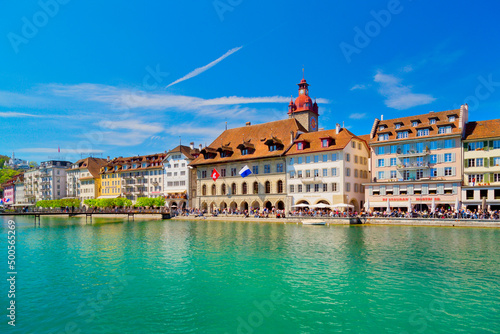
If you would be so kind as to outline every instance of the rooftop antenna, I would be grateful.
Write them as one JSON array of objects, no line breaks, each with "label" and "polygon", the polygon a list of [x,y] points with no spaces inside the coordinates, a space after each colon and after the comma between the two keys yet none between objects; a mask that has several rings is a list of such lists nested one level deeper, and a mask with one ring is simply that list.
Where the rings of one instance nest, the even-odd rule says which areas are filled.
[{"label": "rooftop antenna", "polygon": [[302,69],[303,73],[303,80],[305,77],[305,71],[304,64]]},{"label": "rooftop antenna", "polygon": [[225,130],[227,130],[227,120],[225,123]]},{"label": "rooftop antenna", "polygon": [[179,143],[181,146],[181,136],[179,136]]},{"label": "rooftop antenna", "polygon": [[345,128],[345,125],[343,120],[342,127],[343,128]]}]

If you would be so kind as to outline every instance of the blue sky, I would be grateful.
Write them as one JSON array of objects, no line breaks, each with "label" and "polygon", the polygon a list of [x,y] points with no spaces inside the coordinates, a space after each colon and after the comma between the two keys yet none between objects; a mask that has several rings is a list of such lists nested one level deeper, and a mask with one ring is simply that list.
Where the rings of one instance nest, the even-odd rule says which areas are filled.
[{"label": "blue sky", "polygon": [[57,157],[75,160],[90,153],[113,157],[155,153],[171,149],[179,143],[209,144],[224,128],[226,120],[229,128],[242,126],[248,121],[259,123],[285,118],[290,95],[297,96],[297,84],[302,77],[302,67],[310,85],[310,95],[319,99],[321,128],[329,129],[342,122],[357,135],[369,133],[375,117],[389,118],[452,109],[463,103],[469,103],[470,120],[499,119],[500,95],[500,44],[498,16],[500,2],[489,1],[471,6],[470,1],[319,1],[196,0],[174,1],[43,1],[4,2],[0,27],[0,119],[3,131],[2,153],[38,161]]}]

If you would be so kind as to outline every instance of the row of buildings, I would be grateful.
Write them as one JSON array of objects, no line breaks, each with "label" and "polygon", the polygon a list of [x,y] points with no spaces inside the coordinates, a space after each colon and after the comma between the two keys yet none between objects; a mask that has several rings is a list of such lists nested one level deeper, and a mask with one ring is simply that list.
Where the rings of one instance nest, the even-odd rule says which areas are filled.
[{"label": "row of buildings", "polygon": [[[140,197],[166,197],[169,208],[185,208],[245,210],[259,208],[291,210],[303,207],[343,208],[384,210],[388,207],[406,210],[410,203],[418,209],[427,210],[432,206],[454,208],[457,204],[475,210],[485,203],[493,210],[500,210],[500,120],[469,122],[467,104],[458,109],[385,120],[376,118],[369,134],[358,136],[338,124],[331,131],[319,128],[319,107],[309,96],[309,85],[304,78],[299,85],[299,96],[289,102],[287,119],[255,125],[248,123],[243,127],[225,130],[208,146],[195,148],[193,143],[188,146],[180,145],[170,151],[158,154],[110,159],[86,158],[73,163],[66,161],[47,161],[4,185],[4,196],[13,196],[12,201],[16,205],[30,205],[42,199],[77,198],[81,199],[125,197],[134,201]],[[243,178],[239,172],[244,167],[249,167],[251,174]],[[214,170],[219,177],[213,179]]]}]

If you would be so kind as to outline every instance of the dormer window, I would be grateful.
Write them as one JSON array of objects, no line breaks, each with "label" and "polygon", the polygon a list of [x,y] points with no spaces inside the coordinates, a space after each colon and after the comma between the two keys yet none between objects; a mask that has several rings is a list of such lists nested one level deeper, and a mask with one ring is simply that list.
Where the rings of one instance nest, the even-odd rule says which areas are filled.
[{"label": "dormer window", "polygon": [[380,134],[378,137],[378,141],[384,141],[389,140],[389,134],[387,133],[385,134]]},{"label": "dormer window", "polygon": [[449,116],[448,117],[448,121],[450,122],[454,122],[456,119],[457,118],[453,115]]},{"label": "dormer window", "polygon": [[269,145],[269,150],[270,152],[275,151],[279,149],[277,144],[272,144],[274,145]]},{"label": "dormer window", "polygon": [[136,169],[137,168],[137,164],[133,164],[133,168]]},{"label": "dormer window", "polygon": [[148,167],[147,166],[147,163],[143,163],[142,166],[144,168]]},{"label": "dormer window", "polygon": [[324,148],[329,146],[329,140],[327,139],[322,139],[322,147]]},{"label": "dormer window", "polygon": [[247,148],[245,148],[241,150],[241,155],[245,156],[243,155],[248,155],[249,153],[249,149]]},{"label": "dormer window", "polygon": [[433,118],[431,120],[430,118],[430,123],[431,125],[436,124],[436,120],[437,119]]},{"label": "dormer window", "polygon": [[378,129],[380,131],[384,130],[386,127],[385,125],[380,125]]},{"label": "dormer window", "polygon": [[229,157],[230,155],[228,151],[221,151],[220,154],[221,158]]},{"label": "dormer window", "polygon": [[396,139],[399,139],[408,138],[408,131],[400,131],[402,132],[398,132],[397,135]]},{"label": "dormer window", "polygon": [[282,141],[275,137],[269,138],[271,139],[266,140],[264,144],[267,145],[270,152],[281,150],[284,148]]},{"label": "dormer window", "polygon": [[400,129],[401,127],[401,123],[396,123],[395,125],[395,129]]},{"label": "dormer window", "polygon": [[302,142],[298,142],[297,145],[297,150],[303,150],[304,148],[304,143]]}]

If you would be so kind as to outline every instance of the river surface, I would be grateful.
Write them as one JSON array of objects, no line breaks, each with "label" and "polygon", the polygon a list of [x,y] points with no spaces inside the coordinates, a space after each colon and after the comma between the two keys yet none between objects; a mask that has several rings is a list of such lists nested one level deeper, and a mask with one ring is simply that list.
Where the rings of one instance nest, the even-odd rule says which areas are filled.
[{"label": "river surface", "polygon": [[[0,333],[247,333],[500,333],[500,229],[387,226],[307,226],[291,224],[190,221],[127,221],[97,218],[92,225],[79,218],[42,218],[40,227],[33,225],[33,218],[20,218],[16,221],[16,327],[7,326],[8,286],[3,279],[0,288],[3,314]],[[2,221],[1,254],[3,272],[7,278],[7,218]]]}]

